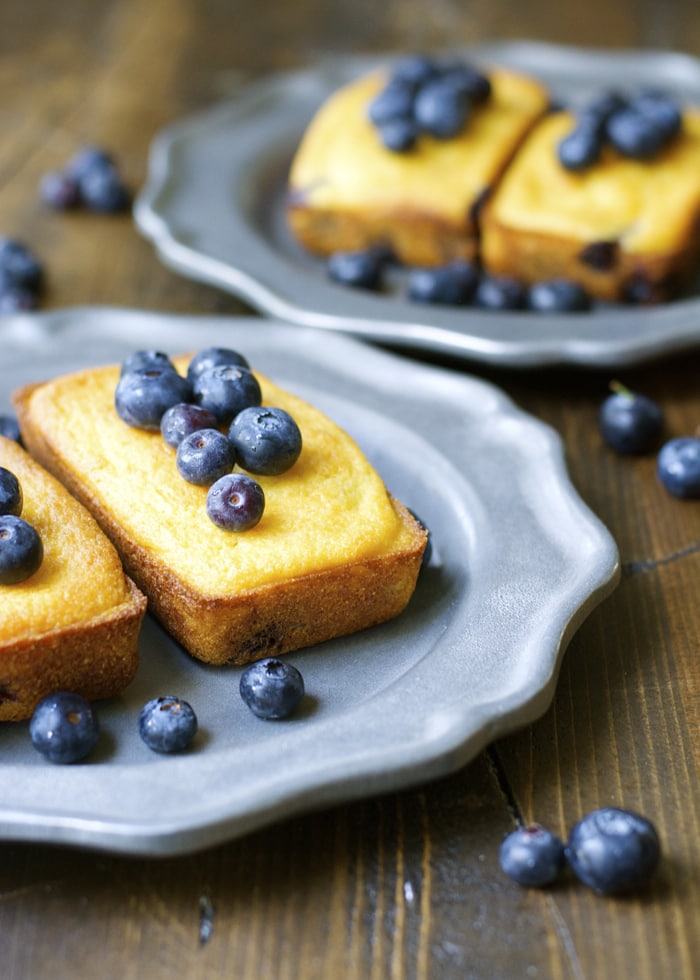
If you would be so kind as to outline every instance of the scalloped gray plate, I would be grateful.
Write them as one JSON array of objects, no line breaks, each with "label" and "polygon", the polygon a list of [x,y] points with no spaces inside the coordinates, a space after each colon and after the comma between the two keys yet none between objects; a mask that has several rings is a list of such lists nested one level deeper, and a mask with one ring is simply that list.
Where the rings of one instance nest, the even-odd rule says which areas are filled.
[{"label": "scalloped gray plate", "polygon": [[[404,614],[391,623],[288,656],[305,677],[307,697],[298,716],[286,722],[261,722],[246,709],[238,694],[240,668],[210,668],[192,660],[148,616],[142,633],[140,671],[123,696],[99,704],[103,738],[88,763],[53,767],[31,748],[26,724],[0,724],[0,839],[57,842],[122,852],[162,855],[198,850],[302,811],[420,783],[460,768],[493,739],[537,719],[551,702],[561,658],[569,639],[593,607],[615,587],[619,573],[617,549],[608,532],[582,502],[569,482],[560,439],[550,428],[519,410],[499,389],[463,374],[414,363],[340,336],[257,319],[203,318],[111,309],[81,309],[0,319],[0,413],[8,411],[11,388],[81,367],[120,360],[134,348],[153,347],[174,353],[215,344],[237,347],[271,377],[324,409],[357,439],[392,491],[419,515],[432,531],[433,555]],[[183,756],[165,757],[149,752],[136,733],[137,712],[149,697],[175,692],[193,703],[202,728],[195,748]]]},{"label": "scalloped gray plate", "polygon": [[[165,129],[153,142],[148,179],[134,206],[136,225],[154,244],[164,263],[181,273],[231,292],[259,311],[290,323],[346,332],[373,341],[510,367],[529,368],[561,364],[595,367],[627,366],[697,346],[700,342],[700,299],[697,295],[651,309],[601,307],[587,314],[490,313],[420,306],[403,298],[400,275],[386,296],[351,289],[329,282],[322,264],[301,251],[292,240],[283,217],[287,168],[298,142],[317,107],[335,88],[377,63],[377,58],[331,58],[308,70],[275,75],[251,85],[232,100]],[[689,102],[700,103],[700,61],[676,53],[595,51],[523,42],[479,46],[461,53],[534,73],[547,82],[554,96],[572,104],[603,88],[660,85]]]}]

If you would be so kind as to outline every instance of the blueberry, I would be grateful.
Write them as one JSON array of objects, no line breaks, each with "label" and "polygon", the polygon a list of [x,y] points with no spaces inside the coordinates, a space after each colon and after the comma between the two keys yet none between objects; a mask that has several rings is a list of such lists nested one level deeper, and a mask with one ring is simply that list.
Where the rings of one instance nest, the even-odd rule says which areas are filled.
[{"label": "blueberry", "polygon": [[16,475],[9,470],[0,466],[0,516],[8,514],[18,516],[21,514],[23,503],[23,495],[20,483]]},{"label": "blueberry", "polygon": [[18,443],[21,443],[21,435],[19,425],[15,417],[10,415],[0,415],[0,435]]},{"label": "blueberry", "polygon": [[658,476],[662,483],[670,493],[679,498],[700,498],[700,437],[679,437],[671,440],[662,447],[657,458],[657,470]]},{"label": "blueberry", "polygon": [[29,248],[13,238],[0,238],[0,272],[6,276],[11,283],[26,290],[31,293],[35,293],[41,288],[43,277],[43,270],[41,265]]},{"label": "blueberry", "polygon": [[148,701],[140,711],[138,719],[138,729],[140,737],[149,748],[160,753],[175,753],[183,751],[189,747],[198,729],[197,717],[191,705],[186,701],[174,696],[161,696]]},{"label": "blueberry", "polygon": [[237,413],[248,407],[259,405],[263,399],[259,383],[253,373],[247,368],[231,364],[220,364],[204,370],[195,377],[192,385],[195,402],[213,413],[220,424],[229,424]]},{"label": "blueberry", "polygon": [[336,252],[330,256],[327,262],[327,273],[331,279],[344,285],[371,290],[378,290],[382,284],[382,275],[384,267],[384,258],[375,250],[364,250]]},{"label": "blueberry", "polygon": [[77,693],[59,691],[44,698],[38,703],[30,720],[29,729],[31,741],[35,749],[52,762],[62,764],[75,763],[85,758],[96,745],[99,737],[99,727],[97,715],[88,701]]},{"label": "blueberry", "polygon": [[591,124],[598,127],[600,132],[604,132],[604,127],[610,117],[621,110],[627,105],[627,101],[621,93],[614,91],[606,91],[590,100],[578,114],[578,118],[585,124]]},{"label": "blueberry", "polygon": [[227,531],[240,532],[249,530],[257,525],[263,516],[265,505],[265,497],[261,485],[251,477],[238,473],[231,473],[221,477],[209,489],[206,502],[206,511],[211,521],[219,527]]},{"label": "blueberry", "polygon": [[583,171],[591,167],[599,159],[603,144],[603,138],[596,124],[587,124],[580,121],[573,130],[559,142],[557,149],[559,161],[564,168],[573,172]]},{"label": "blueberry", "polygon": [[456,90],[464,94],[472,105],[479,105],[485,102],[491,95],[491,84],[487,75],[466,64],[458,64],[444,68],[440,75],[444,84],[451,86]]},{"label": "blueberry", "polygon": [[555,834],[537,824],[531,824],[517,829],[508,835],[501,844],[499,855],[500,864],[503,871],[520,885],[528,887],[542,887],[555,881],[563,871],[566,865],[564,844]]},{"label": "blueberry", "polygon": [[116,163],[112,155],[101,147],[93,146],[87,146],[80,149],[68,162],[65,172],[79,183],[86,174],[96,169],[114,168]]},{"label": "blueberry", "polygon": [[655,829],[649,821],[635,813],[612,807],[606,807],[587,814],[574,826],[569,836],[565,851],[568,862],[573,871],[582,882],[600,894],[616,893],[639,889],[648,883],[660,862],[660,843]]},{"label": "blueberry", "polygon": [[159,431],[163,414],[173,405],[191,400],[192,392],[187,380],[169,367],[152,366],[128,371],[121,376],[115,390],[115,408],[121,419],[132,427],[153,431]]},{"label": "blueberry", "polygon": [[658,153],[665,143],[665,138],[663,132],[648,115],[644,115],[631,106],[613,114],[607,122],[606,131],[608,139],[615,149],[623,156],[630,158],[642,160],[650,159]]},{"label": "blueberry", "polygon": [[682,113],[679,107],[671,97],[662,92],[652,89],[645,89],[638,93],[631,101],[632,108],[653,123],[661,133],[665,142],[668,142],[677,136],[682,127]]},{"label": "blueberry", "polygon": [[378,130],[381,141],[385,148],[393,152],[399,153],[406,152],[413,148],[419,136],[419,130],[414,120],[410,117],[398,117],[393,119],[389,119],[379,125]]},{"label": "blueberry", "polygon": [[175,367],[167,353],[158,350],[150,349],[144,349],[135,351],[128,355],[121,364],[121,375],[137,370],[154,367],[169,369],[175,371]]},{"label": "blueberry", "polygon": [[424,84],[416,95],[414,103],[414,117],[420,129],[439,139],[447,139],[456,136],[464,127],[469,117],[471,105],[469,97],[461,87],[453,83],[449,77],[440,77]]},{"label": "blueberry", "polygon": [[233,469],[236,461],[235,449],[228,438],[215,428],[205,428],[194,432],[184,438],[177,447],[176,462],[178,472],[187,482],[200,486],[210,486]]},{"label": "blueberry", "polygon": [[245,669],[241,677],[239,688],[242,699],[255,715],[266,720],[280,720],[288,717],[295,711],[302,699],[305,691],[303,678],[298,669],[288,662],[275,658],[268,658],[251,665]]},{"label": "blueberry", "polygon": [[570,280],[562,279],[554,279],[533,284],[527,291],[527,305],[529,309],[542,313],[575,312],[583,312],[590,309],[590,298],[584,289],[579,285]]},{"label": "blueberry", "polygon": [[250,369],[250,364],[244,356],[234,349],[221,347],[208,347],[195,354],[188,365],[187,377],[191,384],[194,384],[195,379],[204,371],[220,365],[231,365]]},{"label": "blueberry", "polygon": [[368,108],[368,115],[371,122],[378,127],[389,121],[399,118],[411,118],[413,111],[413,106],[415,91],[415,87],[401,80],[390,79],[387,83],[370,102]]},{"label": "blueberry", "polygon": [[217,420],[213,413],[197,405],[186,403],[179,403],[166,410],[161,420],[160,429],[165,442],[176,449],[185,437],[201,429],[212,429],[216,427]]},{"label": "blueberry", "polygon": [[478,280],[478,274],[473,264],[467,261],[456,261],[442,266],[431,268],[415,268],[411,270],[408,280],[408,295],[411,300],[418,302],[451,305],[462,305],[468,303],[474,294]]},{"label": "blueberry", "polygon": [[80,182],[80,194],[82,202],[89,210],[107,213],[116,213],[126,211],[130,204],[130,194],[116,168],[106,166],[99,168],[95,168],[85,173]]},{"label": "blueberry", "polygon": [[33,291],[7,280],[6,276],[0,273],[0,313],[10,314],[34,311],[38,305],[37,294]]},{"label": "blueberry", "polygon": [[430,57],[419,54],[412,54],[401,57],[394,65],[391,72],[392,80],[416,87],[424,83],[435,75],[438,69],[434,61]]},{"label": "blueberry", "polygon": [[631,391],[615,382],[611,387],[613,392],[602,403],[599,413],[599,427],[605,443],[621,454],[633,454],[649,452],[657,445],[663,428],[663,414],[659,405],[652,399],[642,394]]},{"label": "blueberry", "polygon": [[480,308],[494,311],[499,310],[514,310],[523,308],[525,297],[525,292],[521,284],[515,279],[505,276],[487,276],[482,277],[479,282],[474,295],[474,304]]},{"label": "blueberry", "polygon": [[288,470],[298,460],[302,447],[302,437],[298,425],[289,413],[282,409],[274,407],[252,407],[242,411],[234,418],[229,429],[228,437],[235,448],[238,465],[252,474],[271,475],[278,475]]},{"label": "blueberry", "polygon": [[78,207],[81,202],[80,190],[77,180],[69,174],[58,171],[51,171],[44,175],[40,184],[40,198],[49,207],[55,210],[65,211]]},{"label": "blueberry", "polygon": [[35,573],[43,562],[43,546],[40,536],[34,527],[20,517],[10,514],[0,515],[0,585],[12,585],[25,581]]}]

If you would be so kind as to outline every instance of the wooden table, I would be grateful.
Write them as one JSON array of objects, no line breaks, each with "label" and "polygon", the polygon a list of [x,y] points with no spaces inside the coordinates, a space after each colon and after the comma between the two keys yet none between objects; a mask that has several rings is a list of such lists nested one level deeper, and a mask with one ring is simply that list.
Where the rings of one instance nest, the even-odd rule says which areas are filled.
[{"label": "wooden table", "polygon": [[[619,542],[623,572],[620,586],[586,621],[567,649],[554,702],[539,722],[489,747],[464,769],[431,785],[301,817],[194,856],[149,860],[11,843],[0,845],[0,969],[4,978],[85,977],[290,978],[590,978],[690,978],[700,974],[700,602],[700,504],[674,500],[658,485],[653,456],[622,460],[603,446],[595,420],[611,376],[605,370],[507,371],[473,365],[473,372],[500,385],[520,406],[554,426],[564,438],[572,482]],[[171,311],[249,313],[235,298],[167,271],[127,218],[50,214],[37,199],[38,179],[84,143],[102,143],[116,152],[133,187],[143,182],[150,140],[162,126],[234,93],[242,82],[271,70],[296,67],[333,52],[407,50],[487,39],[531,38],[592,46],[672,48],[700,56],[700,8],[694,0],[622,0],[616,5],[590,0],[565,17],[562,6],[540,0],[461,4],[455,0],[331,3],[300,1],[144,0],[8,0],[0,6],[0,230],[29,242],[45,263],[50,280],[43,308],[105,304]],[[496,860],[500,841],[520,821],[536,820],[563,834],[587,810],[610,804],[636,809],[656,822],[665,855],[659,875],[648,892],[623,899],[601,898],[570,880],[546,891],[524,891],[503,876]],[[700,421],[700,355],[691,353],[622,373],[622,380],[660,400],[672,435],[692,433]]]}]

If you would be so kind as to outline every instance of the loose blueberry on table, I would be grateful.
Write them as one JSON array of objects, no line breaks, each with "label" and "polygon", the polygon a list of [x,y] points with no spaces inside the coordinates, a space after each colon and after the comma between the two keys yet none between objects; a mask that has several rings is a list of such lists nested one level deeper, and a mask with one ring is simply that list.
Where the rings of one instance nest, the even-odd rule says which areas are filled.
[{"label": "loose blueberry on table", "polygon": [[661,853],[658,835],[653,825],[645,818],[633,812],[613,807],[606,807],[587,814],[572,828],[565,850],[567,860],[575,875],[586,885],[600,894],[613,894],[640,889],[648,883],[659,865]]},{"label": "loose blueberry on table", "polygon": [[282,720],[292,715],[303,698],[305,691],[304,681],[300,671],[289,662],[275,658],[268,658],[252,664],[244,670],[240,680],[240,693],[243,700],[255,715],[264,720]]},{"label": "loose blueberry on table", "polygon": [[599,427],[604,440],[612,448],[622,454],[637,454],[649,452],[658,444],[664,425],[663,413],[657,402],[645,395],[630,390],[616,381],[611,384],[612,393],[602,403],[599,413]]},{"label": "loose blueberry on table", "polygon": [[659,479],[669,492],[679,498],[687,499],[692,498],[700,498],[700,438],[687,436],[671,439],[661,449],[657,457],[657,471]]},{"label": "loose blueberry on table", "polygon": [[552,883],[560,876],[566,864],[564,846],[560,838],[538,824],[531,824],[517,829],[509,834],[502,843],[499,852],[499,859],[502,870],[517,883],[526,887],[542,887]]},{"label": "loose blueberry on table", "polygon": [[30,578],[41,566],[44,553],[41,537],[33,526],[20,517],[10,514],[0,515],[0,585],[6,586],[19,584]]},{"label": "loose blueberry on table", "polygon": [[89,702],[78,694],[71,692],[59,691],[44,698],[38,703],[30,720],[29,731],[31,741],[35,749],[53,763],[62,764],[71,764],[82,760],[87,757],[97,744],[99,737],[99,725],[97,715]]},{"label": "loose blueberry on table", "polygon": [[44,280],[43,267],[31,250],[23,243],[11,237],[0,237],[0,312],[7,313],[30,311],[37,307]]},{"label": "loose blueberry on table", "polygon": [[377,251],[370,249],[366,250],[336,252],[329,257],[326,266],[328,275],[332,280],[347,286],[375,291],[381,288],[385,263],[384,256]]},{"label": "loose blueberry on table", "polygon": [[153,751],[166,754],[181,752],[190,746],[198,730],[198,719],[190,703],[176,696],[161,696],[148,701],[140,711],[138,719],[138,732],[145,744]]},{"label": "loose blueberry on table", "polygon": [[81,206],[93,212],[115,213],[127,211],[131,201],[131,196],[113,156],[100,147],[85,147],[76,153],[63,170],[51,171],[44,175],[40,183],[40,197],[47,206],[55,210],[70,210]]}]

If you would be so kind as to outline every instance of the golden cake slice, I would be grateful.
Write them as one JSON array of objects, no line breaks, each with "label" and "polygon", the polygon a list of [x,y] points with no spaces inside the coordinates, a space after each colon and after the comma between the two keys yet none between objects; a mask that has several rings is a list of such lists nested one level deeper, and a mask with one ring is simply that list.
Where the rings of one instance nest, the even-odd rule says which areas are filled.
[{"label": "golden cake slice", "polygon": [[526,75],[495,68],[487,74],[491,85],[491,97],[477,107],[460,133],[446,140],[423,134],[409,153],[396,153],[385,148],[367,114],[370,103],[387,82],[388,72],[373,72],[336,91],[317,112],[305,134],[290,166],[287,217],[294,235],[310,251],[326,256],[336,251],[357,250],[376,245],[387,246],[406,265],[431,266],[457,259],[473,259],[477,253],[478,208],[498,180],[525,135],[548,106],[548,92],[542,84]]},{"label": "golden cake slice", "polygon": [[666,299],[678,292],[697,269],[700,256],[700,112],[685,111],[682,134],[650,161],[623,157],[608,144],[604,147],[600,161],[581,173],[563,168],[557,157],[557,145],[574,126],[574,115],[560,111],[543,120],[530,134],[482,211],[482,254],[485,267],[492,273],[514,276],[527,283],[564,276],[582,285],[591,295],[610,300],[644,300],[650,302]]},{"label": "golden cake slice", "polygon": [[[265,405],[273,405],[290,413],[301,430],[304,445],[295,464],[282,475],[256,477],[265,493],[265,511],[258,525],[242,533],[223,530],[212,523],[204,510],[208,488],[185,482],[176,470],[175,452],[158,433],[132,428],[119,419],[113,404],[120,368],[109,366],[65,376],[17,391],[14,398],[23,438],[32,453],[90,509],[120,552],[126,569],[149,598],[149,609],[192,655],[211,664],[244,663],[304,647],[392,619],[404,609],[414,591],[427,534],[402,505],[393,499],[355,442],[320,411],[258,375]],[[178,370],[186,372],[187,359],[176,359]]]},{"label": "golden cake slice", "polygon": [[138,661],[137,642],[147,600],[125,575],[117,552],[82,505],[15,442],[0,436],[0,465],[15,474],[23,490],[22,518],[31,524],[40,535],[44,553],[40,568],[29,578],[13,585],[0,585],[0,720],[16,721],[30,717],[39,699],[60,689],[76,692],[91,700],[115,695],[125,688],[136,672]]}]

